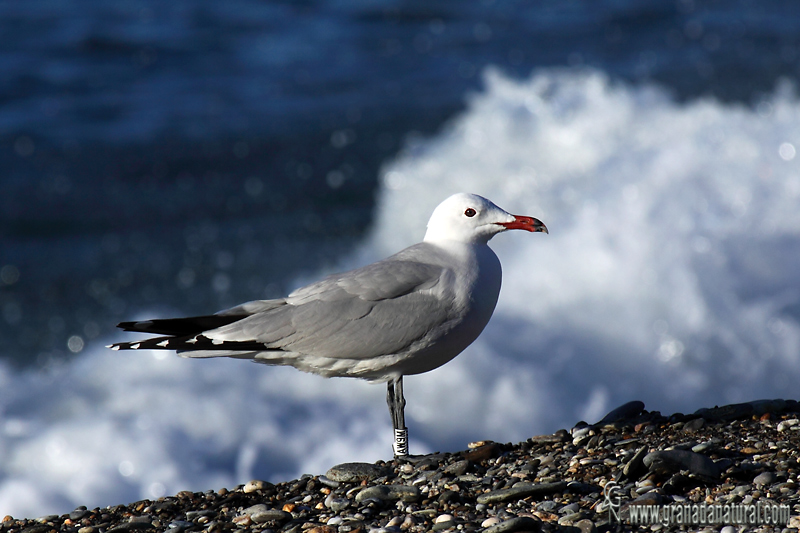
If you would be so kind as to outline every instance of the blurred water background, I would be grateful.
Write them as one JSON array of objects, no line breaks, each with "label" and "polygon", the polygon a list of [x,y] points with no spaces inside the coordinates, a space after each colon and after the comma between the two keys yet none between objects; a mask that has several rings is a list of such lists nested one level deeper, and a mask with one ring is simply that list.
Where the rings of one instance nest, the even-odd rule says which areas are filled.
[{"label": "blurred water background", "polygon": [[33,516],[243,483],[254,477],[280,481],[304,472],[321,473],[335,462],[388,458],[391,432],[382,387],[234,361],[184,361],[171,354],[109,352],[103,345],[133,336],[113,330],[121,320],[209,313],[251,299],[275,297],[329,272],[362,265],[420,240],[431,209],[453,191],[477,192],[508,210],[544,219],[551,235],[502,235],[492,242],[504,265],[504,289],[494,318],[482,337],[455,361],[429,374],[406,380],[412,452],[459,450],[474,439],[517,440],[602,416],[604,411],[633,398],[668,413],[757,398],[796,397],[800,370],[800,104],[796,84],[800,70],[800,24],[791,2],[601,1],[597,2],[263,1],[0,1],[0,515]]}]

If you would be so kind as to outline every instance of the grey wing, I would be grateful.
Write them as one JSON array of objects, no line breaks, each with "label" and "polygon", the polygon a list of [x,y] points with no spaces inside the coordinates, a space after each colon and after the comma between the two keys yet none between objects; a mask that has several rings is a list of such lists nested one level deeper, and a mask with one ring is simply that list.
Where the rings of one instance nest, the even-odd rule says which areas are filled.
[{"label": "grey wing", "polygon": [[365,301],[375,301],[395,298],[416,291],[423,291],[432,289],[438,285],[446,269],[438,265],[418,261],[401,259],[396,255],[382,261],[351,271],[331,276],[313,284],[297,289],[286,298],[287,303],[297,305],[310,301],[318,300],[341,299],[343,295],[337,289],[343,290],[347,295],[356,296]]},{"label": "grey wing", "polygon": [[448,322],[457,316],[452,271],[437,265],[400,259],[394,257],[353,271],[330,277],[294,292],[286,300],[286,305],[260,312],[226,326],[204,333],[208,338],[226,341],[252,340],[263,344],[267,350],[274,349],[334,358],[362,359],[401,352],[415,343],[427,343],[446,331]]}]

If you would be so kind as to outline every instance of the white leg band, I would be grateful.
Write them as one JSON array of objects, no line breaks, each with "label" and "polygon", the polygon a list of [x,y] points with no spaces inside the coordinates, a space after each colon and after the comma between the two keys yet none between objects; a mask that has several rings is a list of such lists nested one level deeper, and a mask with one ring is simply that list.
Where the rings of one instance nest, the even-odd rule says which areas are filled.
[{"label": "white leg band", "polygon": [[394,455],[397,457],[404,456],[408,456],[408,431],[406,427],[401,429],[394,429],[394,441],[393,445]]}]

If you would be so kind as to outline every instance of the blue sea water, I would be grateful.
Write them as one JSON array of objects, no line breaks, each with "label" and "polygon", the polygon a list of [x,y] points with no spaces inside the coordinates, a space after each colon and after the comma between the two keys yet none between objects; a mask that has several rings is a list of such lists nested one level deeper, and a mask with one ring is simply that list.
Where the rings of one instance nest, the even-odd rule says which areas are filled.
[{"label": "blue sea water", "polygon": [[242,2],[16,2],[0,1],[0,389],[0,514],[32,516],[237,484],[253,478],[284,479],[305,472],[320,473],[338,461],[387,458],[391,431],[382,388],[350,380],[327,380],[284,368],[255,367],[243,361],[186,361],[165,353],[118,354],[102,346],[127,337],[113,329],[120,320],[207,313],[250,299],[277,296],[320,275],[375,260],[421,239],[429,213],[441,199],[461,189],[485,195],[510,211],[544,219],[551,235],[503,234],[491,242],[504,266],[504,288],[494,318],[480,339],[454,362],[406,382],[412,451],[457,450],[473,439],[516,440],[588,419],[626,401],[640,398],[651,409],[672,412],[764,397],[793,397],[800,368],[800,217],[800,100],[795,90],[800,66],[800,21],[790,17],[791,2],[561,2],[557,4],[406,2]]}]

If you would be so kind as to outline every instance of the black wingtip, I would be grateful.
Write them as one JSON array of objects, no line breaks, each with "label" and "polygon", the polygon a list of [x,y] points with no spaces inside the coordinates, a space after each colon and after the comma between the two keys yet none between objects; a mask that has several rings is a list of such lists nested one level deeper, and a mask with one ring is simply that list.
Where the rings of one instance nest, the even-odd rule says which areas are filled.
[{"label": "black wingtip", "polygon": [[217,328],[231,323],[246,317],[248,315],[210,315],[205,316],[165,319],[156,319],[140,321],[123,322],[119,323],[117,327],[126,331],[173,336],[193,336],[208,330]]}]

